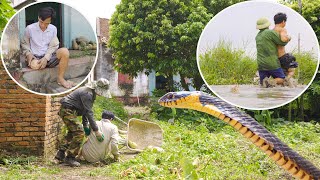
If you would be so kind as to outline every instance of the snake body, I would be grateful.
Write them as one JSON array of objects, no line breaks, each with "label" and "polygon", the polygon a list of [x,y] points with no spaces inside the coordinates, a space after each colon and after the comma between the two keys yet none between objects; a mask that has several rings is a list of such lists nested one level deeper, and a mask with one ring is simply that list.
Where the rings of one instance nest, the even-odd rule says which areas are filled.
[{"label": "snake body", "polygon": [[187,91],[182,91],[180,92],[172,92],[168,93],[159,99],[159,104],[166,107],[170,107],[192,109],[210,114],[227,123],[233,127],[263,151],[280,166],[295,177],[301,179],[311,179],[320,180],[320,170],[310,162],[301,156],[285,144],[261,125],[253,118],[231,105],[218,98],[202,92],[196,91],[191,92]]}]

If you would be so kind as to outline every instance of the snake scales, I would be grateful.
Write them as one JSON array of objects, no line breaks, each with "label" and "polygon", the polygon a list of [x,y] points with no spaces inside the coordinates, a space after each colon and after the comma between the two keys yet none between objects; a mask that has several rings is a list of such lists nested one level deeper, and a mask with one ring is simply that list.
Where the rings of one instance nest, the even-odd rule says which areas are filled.
[{"label": "snake scales", "polygon": [[297,178],[302,179],[311,179],[320,180],[320,170],[310,162],[301,156],[281,141],[274,135],[261,125],[254,119],[245,113],[240,111],[235,107],[225,102],[220,99],[198,91],[191,92],[187,91],[182,91],[180,92],[172,92],[168,93],[159,99],[159,104],[166,107],[170,107],[191,109],[207,113],[220,119],[232,126],[243,135],[263,151],[280,166]]}]

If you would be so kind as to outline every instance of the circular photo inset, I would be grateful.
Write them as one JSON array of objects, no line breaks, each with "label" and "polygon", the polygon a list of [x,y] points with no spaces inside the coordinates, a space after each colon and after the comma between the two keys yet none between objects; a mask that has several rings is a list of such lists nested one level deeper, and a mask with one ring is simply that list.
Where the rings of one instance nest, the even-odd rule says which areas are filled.
[{"label": "circular photo inset", "polygon": [[276,108],[292,101],[304,92],[312,82],[316,74],[318,68],[319,54],[319,46],[317,38],[312,28],[306,20],[298,13],[288,7],[277,3],[256,1],[250,1],[236,4],[227,8],[216,15],[205,27],[198,42],[197,53],[197,59],[198,67],[202,77],[210,89],[218,96],[222,99],[232,104],[242,108],[257,110]]},{"label": "circular photo inset", "polygon": [[1,40],[2,61],[7,72],[15,82],[25,89],[31,92],[43,95],[57,95],[71,91],[84,82],[87,76],[93,68],[97,58],[97,37],[93,28],[84,16],[77,10],[65,4],[54,2],[44,2],[40,3],[34,3],[18,11],[11,19],[5,27]]}]

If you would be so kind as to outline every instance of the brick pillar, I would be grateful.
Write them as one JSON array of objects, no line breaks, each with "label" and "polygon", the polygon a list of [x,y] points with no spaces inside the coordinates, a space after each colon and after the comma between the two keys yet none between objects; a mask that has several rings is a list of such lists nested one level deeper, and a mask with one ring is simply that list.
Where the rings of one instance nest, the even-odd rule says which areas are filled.
[{"label": "brick pillar", "polygon": [[46,103],[46,97],[44,96],[33,94],[25,90],[20,87],[9,77],[4,69],[3,65],[1,63],[0,68],[0,149],[21,150],[26,151],[36,155],[42,155],[44,151],[45,129]]},{"label": "brick pillar", "polygon": [[7,74],[2,64],[0,62],[0,149],[6,149],[11,151],[20,151],[27,152],[33,155],[37,155],[47,157],[51,157],[56,151],[59,139],[61,135],[63,123],[61,119],[58,115],[60,105],[59,101],[62,97],[54,97],[38,95],[28,92],[17,85]]},{"label": "brick pillar", "polygon": [[53,97],[47,96],[46,101],[46,110],[45,125],[45,129],[46,135],[45,133],[44,150],[44,156],[46,157],[50,157],[55,154],[56,150],[58,147],[59,140],[62,138],[62,127],[64,124],[58,114],[60,108],[60,104],[59,102],[61,98],[62,97]]}]

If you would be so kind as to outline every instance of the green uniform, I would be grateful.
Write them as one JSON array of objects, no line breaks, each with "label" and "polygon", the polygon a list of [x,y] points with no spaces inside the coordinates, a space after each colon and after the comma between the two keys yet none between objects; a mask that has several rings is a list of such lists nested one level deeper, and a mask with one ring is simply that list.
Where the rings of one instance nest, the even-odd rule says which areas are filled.
[{"label": "green uniform", "polygon": [[277,34],[274,30],[266,29],[261,29],[255,38],[256,40],[257,55],[258,69],[260,71],[264,71],[273,70],[277,69],[281,67],[278,58],[278,52],[277,45],[284,46],[288,43],[286,42],[282,42],[278,33]]}]

